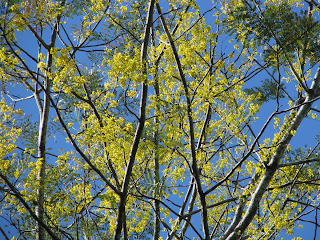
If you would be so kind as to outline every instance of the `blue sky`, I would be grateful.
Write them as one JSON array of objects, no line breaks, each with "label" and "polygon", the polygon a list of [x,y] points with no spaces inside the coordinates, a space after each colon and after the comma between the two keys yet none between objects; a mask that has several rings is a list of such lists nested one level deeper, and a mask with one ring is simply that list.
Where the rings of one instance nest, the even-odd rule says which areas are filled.
[{"label": "blue sky", "polygon": [[[319,120],[313,120],[315,119],[305,118],[296,135],[291,142],[292,149],[298,148],[298,147],[306,145],[313,147],[316,143],[316,135],[320,134]],[[276,101],[271,101],[264,104],[259,114],[258,113],[259,119],[255,124],[257,131],[261,128],[265,121],[276,108]],[[39,116],[34,99],[16,103],[16,108],[23,109],[27,115],[31,114],[33,115],[32,119],[38,122]],[[290,239],[295,236],[303,237],[303,239],[311,239],[314,235],[314,226],[310,224],[303,223],[301,222],[304,228],[296,230],[296,234],[291,237],[280,235],[285,239]],[[30,33],[29,32],[20,34],[19,38],[23,39],[23,42],[20,42],[22,47],[35,48],[36,50],[36,43],[31,41],[30,39],[33,39]],[[54,146],[52,152],[55,152],[57,149],[65,147],[65,141],[64,137],[58,135],[56,143],[52,137],[49,141],[50,145]],[[19,87],[14,88],[10,87],[8,89],[10,93],[21,97],[25,97],[29,95],[25,90]],[[200,0],[198,3],[205,9],[212,6],[211,2],[206,0]],[[271,125],[265,135],[270,135],[272,138],[274,131]],[[268,78],[266,74],[261,74],[257,77],[257,81],[258,81],[264,78]],[[85,63],[90,64],[84,55],[81,60]],[[287,105],[286,101],[282,101],[283,109],[287,109]],[[314,213],[312,213],[306,218],[314,219]],[[210,22],[210,14],[207,14],[207,23]],[[315,74],[315,69],[312,70],[313,74]],[[294,92],[294,89],[291,89],[292,93]],[[34,56],[38,53],[35,51]],[[0,219],[1,227],[2,226],[1,219]],[[192,220],[196,222],[196,219]]]}]

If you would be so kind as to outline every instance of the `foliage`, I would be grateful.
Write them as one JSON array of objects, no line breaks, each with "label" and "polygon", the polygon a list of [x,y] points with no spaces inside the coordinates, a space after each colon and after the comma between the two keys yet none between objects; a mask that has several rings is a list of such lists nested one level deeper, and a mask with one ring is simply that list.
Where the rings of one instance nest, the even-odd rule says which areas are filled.
[{"label": "foliage", "polygon": [[[315,67],[318,63],[320,26],[317,20],[320,7],[315,1],[255,1],[214,1],[203,6],[201,2],[181,0],[164,1],[98,0],[55,1],[51,0],[35,1],[4,1],[4,13],[0,18],[1,47],[0,52],[2,95],[0,122],[0,203],[2,218],[14,227],[15,237],[25,239],[171,239],[275,239],[284,230],[289,236],[307,213],[316,211],[319,201],[319,146],[291,151],[290,143],[294,143],[302,121],[310,116],[316,120],[318,111],[314,106],[320,95],[320,69]],[[266,102],[274,107],[265,123],[259,121],[260,111]],[[21,110],[13,110],[24,100],[30,104]],[[8,238],[7,230],[0,224],[1,233]]]},{"label": "foliage", "polygon": [[[260,87],[256,87],[244,89],[245,92],[250,95],[255,95],[258,100],[262,103],[264,102],[268,102],[270,100],[275,100],[280,98],[284,98],[285,96],[283,92],[278,90],[278,84],[273,81],[269,79],[264,79],[266,80],[262,80],[262,84]],[[281,83],[279,86],[280,89],[285,88],[284,83]]]}]

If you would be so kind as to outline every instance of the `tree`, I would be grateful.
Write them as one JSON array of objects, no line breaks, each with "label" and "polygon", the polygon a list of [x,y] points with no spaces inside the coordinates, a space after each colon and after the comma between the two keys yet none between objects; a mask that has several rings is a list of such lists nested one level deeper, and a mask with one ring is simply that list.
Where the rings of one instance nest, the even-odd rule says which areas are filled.
[{"label": "tree", "polygon": [[[266,1],[250,0],[214,1],[201,7],[196,1],[110,1],[104,0],[80,1],[27,1],[5,1],[3,13],[0,20],[1,48],[0,52],[2,95],[1,107],[0,198],[2,219],[15,228],[15,236],[24,239],[180,239],[274,239],[283,231],[291,235],[297,223],[312,211],[316,214],[314,239],[317,234],[317,211],[319,204],[319,170],[318,143],[312,148],[302,147],[292,152],[290,144],[304,119],[317,118],[315,105],[320,96],[319,40],[320,28],[317,19],[320,7],[316,1]],[[266,101],[271,105],[269,118],[263,123],[257,119]],[[10,239],[7,230],[0,224],[0,230],[5,238]],[[28,108],[18,110],[21,101],[28,101]],[[39,113],[39,121],[35,121],[36,109]],[[30,114],[32,99],[36,104]],[[54,135],[58,144],[51,141]]]}]

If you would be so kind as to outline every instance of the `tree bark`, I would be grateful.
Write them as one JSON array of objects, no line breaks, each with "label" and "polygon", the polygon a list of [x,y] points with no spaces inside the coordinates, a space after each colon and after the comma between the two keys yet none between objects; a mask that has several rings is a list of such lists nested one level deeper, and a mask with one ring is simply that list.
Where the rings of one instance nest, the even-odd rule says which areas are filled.
[{"label": "tree bark", "polygon": [[[37,204],[35,210],[36,216],[44,223],[44,197],[45,193],[46,163],[46,147],[47,129],[49,117],[50,101],[50,95],[51,81],[48,73],[51,72],[52,62],[52,55],[49,50],[54,47],[56,40],[58,28],[61,16],[58,14],[51,36],[50,43],[47,50],[47,54],[46,73],[44,79],[44,102],[42,107],[38,105],[40,117],[39,131],[38,142],[38,158],[41,163],[37,178],[38,178],[39,187],[37,190]],[[45,231],[42,225],[38,221],[37,226],[37,240],[45,240]],[[61,4],[62,6],[66,3],[62,0]]]},{"label": "tree bark", "polygon": [[303,106],[301,106],[298,112],[291,125],[285,134],[282,138],[277,148],[270,161],[266,168],[266,171],[261,180],[256,190],[253,194],[249,205],[244,215],[241,220],[235,228],[226,239],[229,240],[237,240],[246,229],[249,225],[253,219],[259,206],[260,201],[275,173],[283,156],[285,151],[293,136],[291,132],[297,130],[300,125],[302,121],[307,115],[311,108],[313,102],[320,94],[319,83],[320,85],[320,67],[319,67],[312,83],[311,89],[308,90],[306,99]]},{"label": "tree bark", "polygon": [[156,4],[157,10],[159,14],[162,25],[168,39],[170,47],[171,47],[178,70],[181,82],[183,86],[184,91],[186,100],[189,130],[189,143],[191,151],[192,167],[192,174],[195,179],[197,189],[200,199],[201,207],[202,209],[201,214],[201,218],[203,227],[204,235],[205,235],[204,239],[209,240],[210,236],[209,232],[208,219],[207,209],[206,202],[206,196],[202,189],[200,177],[200,173],[197,162],[196,156],[196,152],[194,132],[191,104],[187,82],[184,75],[179,57],[175,45],[164,18],[158,1]]},{"label": "tree bark", "polygon": [[136,132],[133,142],[128,163],[127,166],[121,192],[119,195],[120,200],[119,201],[119,205],[118,209],[116,227],[114,235],[114,240],[120,240],[125,214],[125,206],[128,193],[129,185],[134,163],[135,161],[135,157],[137,152],[144,127],[145,122],[146,108],[146,103],[148,91],[147,78],[147,65],[146,67],[147,49],[150,35],[150,31],[152,24],[153,15],[155,0],[151,0],[149,4],[148,15],[147,17],[145,30],[144,34],[144,38],[141,50],[141,63],[145,67],[142,74],[146,77],[142,85],[140,104],[140,112],[139,121]]}]

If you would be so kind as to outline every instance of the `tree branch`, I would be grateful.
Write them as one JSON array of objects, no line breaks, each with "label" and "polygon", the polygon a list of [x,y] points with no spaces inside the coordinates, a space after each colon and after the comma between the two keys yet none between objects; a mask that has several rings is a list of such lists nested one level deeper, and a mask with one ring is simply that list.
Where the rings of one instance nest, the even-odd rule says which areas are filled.
[{"label": "tree branch", "polygon": [[140,102],[140,116],[138,124],[134,138],[131,150],[129,159],[126,170],[125,175],[123,182],[121,194],[119,195],[120,199],[118,210],[118,213],[114,237],[115,240],[120,240],[121,236],[122,227],[125,215],[125,206],[128,193],[129,185],[136,154],[139,146],[140,141],[144,127],[146,115],[146,104],[148,91],[147,78],[147,68],[146,64],[147,56],[147,50],[150,34],[150,30],[152,26],[152,22],[154,9],[155,0],[150,0],[144,35],[144,37],[141,49],[141,63],[144,67],[143,70],[144,80],[142,84],[142,90]]},{"label": "tree branch", "polygon": [[[282,138],[271,159],[267,166],[266,171],[252,196],[250,203],[242,219],[232,233],[228,236],[227,240],[237,240],[246,229],[251,222],[257,211],[260,201],[276,171],[285,151],[293,136],[291,131],[296,131],[304,118],[305,118],[311,108],[312,103],[307,103],[300,108],[296,116],[288,129],[285,134]],[[320,93],[319,87],[320,81],[320,67],[319,67],[312,83],[311,89],[307,91],[307,96],[306,101],[309,102],[318,97]]]}]

